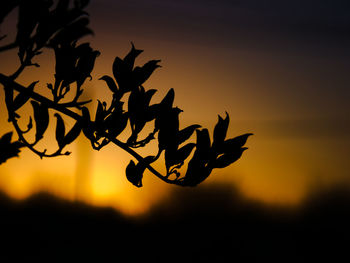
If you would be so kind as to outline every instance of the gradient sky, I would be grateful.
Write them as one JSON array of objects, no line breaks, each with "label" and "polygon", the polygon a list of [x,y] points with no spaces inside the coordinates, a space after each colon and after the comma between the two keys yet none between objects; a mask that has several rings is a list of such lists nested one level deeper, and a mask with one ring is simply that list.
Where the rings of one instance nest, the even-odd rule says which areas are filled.
[{"label": "gradient sky", "polygon": [[[217,114],[229,113],[231,118],[229,135],[233,136],[248,132],[256,134],[248,142],[249,149],[238,162],[223,170],[215,170],[205,184],[221,181],[237,185],[245,196],[271,203],[294,204],[300,202],[311,189],[336,184],[349,184],[350,124],[349,90],[350,80],[350,3],[346,1],[278,1],[236,0],[200,1],[168,0],[134,1],[92,0],[88,10],[95,35],[85,39],[102,52],[96,63],[92,81],[86,83],[87,93],[97,98],[110,99],[109,90],[97,79],[105,74],[111,75],[111,67],[115,56],[124,56],[129,50],[131,41],[140,49],[146,50],[139,59],[139,65],[151,59],[161,59],[162,67],[155,72],[145,86],[158,89],[154,102],[159,101],[171,87],[175,89],[175,104],[184,110],[181,116],[183,126],[198,123],[212,130],[217,120]],[[98,153],[88,150],[89,144],[82,137],[76,145],[70,147],[73,152],[72,156],[43,161],[24,150],[21,159],[13,159],[0,167],[0,188],[13,197],[23,198],[35,192],[43,190],[71,199],[78,197],[92,204],[113,206],[128,214],[146,211],[150,206],[166,196],[170,187],[146,173],[143,189],[136,189],[125,180],[124,169],[130,158],[120,150],[110,146]],[[41,59],[42,66],[40,70],[29,70],[18,80],[25,85],[39,78],[41,87],[53,79],[53,64],[49,53]],[[15,52],[0,55],[0,72],[10,73],[16,69],[13,59]],[[1,105],[1,127],[3,132],[9,130],[2,100]],[[11,32],[11,18],[1,30]]]}]

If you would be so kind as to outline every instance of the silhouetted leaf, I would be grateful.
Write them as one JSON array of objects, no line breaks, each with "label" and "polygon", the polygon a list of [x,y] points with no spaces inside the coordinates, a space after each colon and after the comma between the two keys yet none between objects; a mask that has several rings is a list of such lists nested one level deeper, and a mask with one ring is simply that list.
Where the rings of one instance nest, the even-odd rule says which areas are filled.
[{"label": "silhouetted leaf", "polygon": [[9,133],[4,134],[0,139],[1,146],[5,146],[11,143],[12,135],[14,134],[11,132],[7,132]]},{"label": "silhouetted leaf", "polygon": [[133,78],[135,78],[136,84],[138,86],[143,84],[151,75],[154,71],[156,69],[162,66],[158,65],[158,63],[162,60],[152,60],[148,62],[141,67],[135,67],[134,71],[133,72]]},{"label": "silhouetted leaf", "polygon": [[[100,52],[89,47],[87,51],[81,54],[79,54],[79,58],[76,67],[76,78],[78,86],[79,87],[83,84],[86,79],[86,78],[90,77],[91,79],[91,73],[94,67],[96,59],[100,54]],[[79,50],[80,45],[76,48]]]},{"label": "silhouetted leaf", "polygon": [[126,128],[128,119],[128,114],[126,113],[118,112],[114,111],[112,114],[107,117],[105,122],[109,133],[111,136],[116,137]]},{"label": "silhouetted leaf", "polygon": [[139,50],[135,49],[134,44],[131,42],[132,47],[128,54],[124,57],[123,61],[125,62],[125,68],[130,71],[133,69],[136,57],[143,52],[143,50]]},{"label": "silhouetted leaf", "polygon": [[103,106],[100,100],[98,100],[98,106],[96,111],[95,120],[96,125],[98,126],[102,125],[103,121],[105,117],[105,115],[104,111]]},{"label": "silhouetted leaf", "polygon": [[219,118],[217,123],[214,129],[213,140],[213,147],[215,147],[221,145],[224,141],[225,140],[228,127],[229,123],[229,116],[226,112],[226,118],[224,119],[223,120],[221,116],[218,116]]},{"label": "silhouetted leaf", "polygon": [[176,148],[177,150],[178,143],[176,139],[179,128],[179,113],[182,111],[178,108],[173,108],[167,111],[163,111],[160,116],[159,115],[155,121],[155,128],[159,130],[158,137],[159,149],[161,150],[165,149]]},{"label": "silhouetted leaf", "polygon": [[193,149],[196,145],[195,143],[190,143],[180,148],[177,152],[177,156],[180,161],[183,161],[188,158],[188,157],[191,153]]},{"label": "silhouetted leaf", "polygon": [[110,76],[104,75],[104,76],[100,78],[100,80],[104,80],[107,84],[107,85],[112,92],[114,93],[118,93],[118,91],[119,91],[117,86],[114,80]]},{"label": "silhouetted leaf", "polygon": [[88,109],[89,108],[83,107],[82,108],[82,116],[85,121],[85,122],[89,123],[91,120],[90,113]]},{"label": "silhouetted leaf", "polygon": [[56,138],[59,148],[62,149],[65,145],[65,139],[64,141],[65,135],[65,125],[63,120],[61,116],[57,113],[55,115],[56,119],[57,117],[56,134]]},{"label": "silhouetted leaf", "polygon": [[69,132],[68,132],[64,138],[64,145],[67,145],[73,142],[79,135],[82,129],[81,122],[79,121],[78,120]]},{"label": "silhouetted leaf", "polygon": [[132,130],[133,134],[132,135],[133,140],[137,140],[137,135],[142,129],[146,123],[146,121],[142,118],[143,112],[145,109],[144,101],[145,91],[140,86],[139,88],[132,90],[129,97],[128,102],[128,110],[130,123]]},{"label": "silhouetted leaf", "polygon": [[128,81],[131,77],[131,72],[128,68],[123,60],[118,57],[116,57],[113,64],[112,71],[113,69],[113,74],[115,78],[117,83],[118,83],[119,89],[125,92],[132,90],[135,87],[130,87],[130,83],[128,83]]},{"label": "silhouetted leaf", "polygon": [[18,157],[18,155],[20,152],[19,148],[23,147],[23,144],[17,141],[11,143],[12,136],[12,132],[8,132],[10,133],[7,133],[0,138],[0,164],[4,163],[7,160],[13,157]]},{"label": "silhouetted leaf", "polygon": [[160,112],[161,108],[159,104],[154,104],[150,106],[149,106],[146,113],[145,120],[148,122],[153,120],[157,118],[160,114]]},{"label": "silhouetted leaf", "polygon": [[200,130],[196,130],[197,139],[196,146],[196,150],[193,158],[195,158],[204,162],[206,162],[209,160],[211,151],[211,145],[209,133],[207,129],[204,129]]},{"label": "silhouetted leaf", "polygon": [[165,159],[167,170],[169,170],[169,168],[175,165],[182,164],[188,157],[191,153],[196,144],[192,143],[190,143],[186,145],[177,150],[175,149],[166,150],[165,155]]},{"label": "silhouetted leaf", "polygon": [[178,143],[179,145],[189,139],[195,130],[201,127],[200,125],[191,125],[179,131],[178,136]]},{"label": "silhouetted leaf", "polygon": [[172,108],[174,100],[174,98],[175,94],[174,89],[170,89],[166,95],[161,102],[162,107]]},{"label": "silhouetted leaf", "polygon": [[143,173],[138,169],[133,160],[132,159],[126,168],[126,174],[127,180],[137,187],[142,187],[142,181]]},{"label": "silhouetted leaf", "polygon": [[157,91],[156,89],[150,89],[146,91],[144,97],[144,105],[147,106],[148,106],[151,100],[151,99],[153,96]]},{"label": "silhouetted leaf", "polygon": [[189,162],[185,176],[182,181],[183,186],[195,186],[204,181],[210,174],[212,170],[212,168],[208,166],[206,162],[200,159],[193,157]]},{"label": "silhouetted leaf", "polygon": [[224,153],[225,152],[235,151],[236,150],[244,146],[249,136],[254,135],[251,133],[248,133],[241,135],[231,139],[226,140],[222,145],[222,147],[220,147],[220,152]]},{"label": "silhouetted leaf", "polygon": [[242,155],[242,153],[248,148],[244,147],[239,149],[238,148],[235,152],[227,153],[229,154],[224,154],[218,157],[215,161],[213,165],[213,168],[224,168],[228,166],[239,159]]},{"label": "silhouetted leaf", "polygon": [[55,54],[56,63],[55,68],[55,83],[54,90],[57,90],[63,80],[65,82],[65,86],[75,81],[75,77],[76,71],[75,69],[77,61],[77,57],[76,50],[74,46],[66,46],[66,45],[59,48],[54,48]]},{"label": "silhouetted leaf", "polygon": [[36,124],[36,131],[35,140],[36,142],[43,138],[43,134],[44,134],[48,126],[49,122],[49,115],[47,106],[43,104],[39,104],[39,103],[35,101],[31,101],[31,103],[33,107],[34,113],[34,117]]},{"label": "silhouetted leaf", "polygon": [[13,110],[15,111],[22,107],[29,99],[32,92],[33,92],[35,85],[40,81],[35,81],[29,85],[25,91],[20,92],[14,100],[13,103]]}]

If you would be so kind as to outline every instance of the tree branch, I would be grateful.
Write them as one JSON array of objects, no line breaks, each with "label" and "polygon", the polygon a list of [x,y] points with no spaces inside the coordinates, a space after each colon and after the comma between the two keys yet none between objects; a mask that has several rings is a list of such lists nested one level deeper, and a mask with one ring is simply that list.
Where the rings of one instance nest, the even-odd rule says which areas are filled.
[{"label": "tree branch", "polygon": [[[30,97],[35,100],[46,105],[49,108],[55,109],[55,110],[60,112],[78,121],[82,121],[84,117],[72,111],[61,105],[56,103],[37,93],[33,91],[28,91],[28,89],[13,80],[9,77],[0,73],[0,83],[5,86],[10,86],[15,90],[19,92],[30,92]],[[115,138],[111,137],[108,133],[105,132],[101,133],[100,131],[100,135],[108,139],[116,145],[124,150],[134,157],[138,161],[143,164],[144,164],[147,169],[160,179],[167,183],[172,184],[182,185],[182,182],[177,180],[171,180],[164,176],[151,166],[149,163],[145,162],[144,158],[124,143]]]}]

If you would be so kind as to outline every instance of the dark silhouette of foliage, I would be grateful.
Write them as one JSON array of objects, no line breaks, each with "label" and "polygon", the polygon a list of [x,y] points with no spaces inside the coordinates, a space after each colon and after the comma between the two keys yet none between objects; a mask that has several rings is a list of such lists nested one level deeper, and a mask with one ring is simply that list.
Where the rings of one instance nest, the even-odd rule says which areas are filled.
[{"label": "dark silhouette of foliage", "polygon": [[[150,60],[142,66],[136,66],[136,59],[144,51],[135,48],[132,42],[130,52],[123,58],[116,57],[113,64],[113,76],[105,75],[101,77],[111,92],[112,99],[110,103],[98,100],[96,112],[90,112],[85,105],[92,100],[80,101],[86,79],[90,79],[95,62],[100,53],[92,48],[89,43],[81,43],[79,39],[94,32],[89,27],[89,16],[84,10],[89,0],[61,0],[57,1],[47,0],[21,0],[17,1],[3,1],[0,5],[0,23],[9,12],[17,7],[19,12],[16,37],[13,43],[0,47],[0,51],[17,48],[20,67],[10,76],[0,75],[0,82],[5,88],[5,101],[8,111],[8,119],[13,125],[18,135],[19,142],[10,143],[12,133],[4,135],[1,148],[2,160],[18,155],[19,147],[26,147],[42,158],[71,154],[63,149],[75,140],[82,132],[96,151],[112,142],[133,156],[137,161],[131,160],[126,169],[126,177],[134,186],[142,187],[143,172],[147,169],[165,182],[185,186],[194,186],[206,179],[215,168],[224,168],[238,160],[247,148],[243,147],[251,132],[234,138],[226,139],[229,122],[229,117],[227,113],[225,119],[220,116],[214,129],[212,143],[208,131],[196,123],[180,130],[179,117],[182,110],[174,105],[175,92],[171,88],[160,103],[153,103],[152,97],[158,90],[145,88],[144,84],[159,66],[160,60]],[[52,96],[46,97],[34,91],[39,81],[34,81],[27,88],[16,82],[16,78],[29,66],[41,66],[33,60],[46,49],[53,49],[55,58],[55,81],[46,85]],[[41,150],[36,146],[44,137],[50,121],[50,112],[54,112],[56,119],[55,135],[58,148],[50,154],[47,149]],[[21,117],[17,111],[30,102],[34,111],[24,131],[17,122]],[[134,150],[147,145],[153,140],[158,140],[158,152],[150,156],[142,157]],[[166,174],[162,175],[151,166],[164,152]],[[119,141],[118,136],[126,130],[128,122],[131,129],[130,134],[126,142]],[[67,131],[62,115],[66,115],[75,120],[73,127]],[[144,138],[140,138],[147,124],[154,125],[154,129]],[[35,140],[30,142],[25,134],[35,132]],[[187,171],[184,176],[178,171],[187,162]],[[197,137],[196,142],[190,139],[195,132]],[[63,101],[69,93],[71,101]],[[127,99],[127,109],[123,106]]]},{"label": "dark silhouette of foliage", "polygon": [[20,152],[20,148],[23,147],[23,144],[17,141],[13,142],[11,142],[12,136],[12,132],[8,132],[10,133],[7,133],[0,138],[0,164],[4,163],[7,160],[13,157],[18,157]]}]

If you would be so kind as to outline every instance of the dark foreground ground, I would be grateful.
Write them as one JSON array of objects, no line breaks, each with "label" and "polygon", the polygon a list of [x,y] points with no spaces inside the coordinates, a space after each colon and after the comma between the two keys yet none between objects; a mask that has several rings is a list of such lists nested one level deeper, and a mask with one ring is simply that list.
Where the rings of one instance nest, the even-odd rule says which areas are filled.
[{"label": "dark foreground ground", "polygon": [[61,200],[46,194],[39,194],[23,202],[15,202],[1,194],[0,200],[0,262],[155,262],[321,262],[350,262],[350,193],[345,189],[336,189],[311,196],[304,206],[294,211],[264,207],[256,203],[242,199],[234,189],[224,186],[206,187],[191,189],[176,189],[171,197],[152,209],[149,214],[140,218],[128,218],[111,209],[90,207],[79,203],[73,203]]}]

